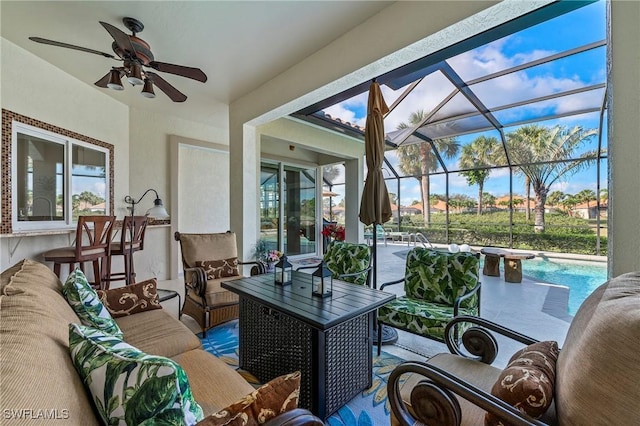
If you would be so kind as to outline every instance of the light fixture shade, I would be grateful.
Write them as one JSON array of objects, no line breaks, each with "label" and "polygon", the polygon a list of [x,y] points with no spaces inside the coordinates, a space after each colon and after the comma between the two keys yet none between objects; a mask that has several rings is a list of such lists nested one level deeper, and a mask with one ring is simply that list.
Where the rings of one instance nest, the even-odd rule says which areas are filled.
[{"label": "light fixture shade", "polygon": [[154,207],[150,208],[147,212],[147,216],[153,219],[166,219],[170,216],[164,207],[162,201],[159,197],[154,200]]},{"label": "light fixture shade", "polygon": [[142,79],[142,74],[141,65],[136,62],[132,62],[130,70],[130,74],[127,78],[128,82],[132,84],[133,85],[142,85],[145,83]]},{"label": "light fixture shade", "polygon": [[114,90],[118,90],[120,91],[124,89],[122,84],[121,81],[120,71],[115,69],[110,71],[110,75],[109,80],[107,87]]},{"label": "light fixture shade", "polygon": [[147,77],[144,81],[144,85],[143,89],[141,93],[144,97],[151,98],[155,98],[155,94],[153,88],[153,83]]}]

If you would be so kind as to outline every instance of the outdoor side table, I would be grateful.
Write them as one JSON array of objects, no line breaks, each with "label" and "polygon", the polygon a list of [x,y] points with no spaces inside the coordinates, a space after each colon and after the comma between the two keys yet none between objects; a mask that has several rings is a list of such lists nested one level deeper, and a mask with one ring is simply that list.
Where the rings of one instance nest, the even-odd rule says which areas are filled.
[{"label": "outdoor side table", "polygon": [[158,287],[157,292],[159,299],[160,302],[166,301],[172,299],[176,297],[178,297],[178,316],[179,320],[181,318],[181,314],[182,306],[180,294],[176,291],[172,290],[160,289]]}]

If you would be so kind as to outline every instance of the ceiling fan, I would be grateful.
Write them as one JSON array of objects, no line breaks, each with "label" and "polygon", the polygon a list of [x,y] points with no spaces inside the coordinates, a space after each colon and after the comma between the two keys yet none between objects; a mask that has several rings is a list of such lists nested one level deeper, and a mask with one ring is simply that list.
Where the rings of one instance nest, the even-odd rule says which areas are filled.
[{"label": "ceiling fan", "polygon": [[154,57],[147,42],[137,37],[136,34],[141,32],[144,28],[143,24],[137,19],[125,17],[122,24],[133,33],[128,35],[113,25],[100,21],[100,23],[113,38],[112,49],[117,56],[107,53],[83,47],[37,37],[29,37],[31,41],[91,53],[123,62],[122,66],[114,67],[103,77],[94,84],[100,87],[120,90],[124,89],[121,80],[125,75],[128,82],[134,85],[143,85],[142,95],[148,98],[154,98],[155,94],[153,90],[154,85],[167,95],[173,102],[184,102],[188,97],[154,72],[143,69],[143,67],[192,79],[202,82],[207,82],[207,77],[201,69],[155,61]]}]

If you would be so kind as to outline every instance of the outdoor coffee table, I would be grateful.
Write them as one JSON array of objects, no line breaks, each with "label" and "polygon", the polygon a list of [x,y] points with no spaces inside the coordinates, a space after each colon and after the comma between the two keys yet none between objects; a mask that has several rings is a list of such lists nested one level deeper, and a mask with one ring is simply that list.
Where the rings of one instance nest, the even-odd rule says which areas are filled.
[{"label": "outdoor coffee table", "polygon": [[394,299],[395,295],[366,287],[334,280],[332,297],[323,299],[311,295],[311,274],[293,271],[293,284],[284,287],[274,284],[273,274],[264,274],[221,283],[222,287],[239,295],[239,366],[251,373],[264,383],[278,376],[298,370],[302,372],[299,406],[308,409],[324,420],[359,393],[372,385],[372,344],[373,314],[377,308]]},{"label": "outdoor coffee table", "polygon": [[500,257],[504,258],[505,280],[507,282],[518,283],[522,282],[522,268],[521,261],[527,259],[532,259],[536,257],[533,253],[513,252],[508,250],[489,247],[481,248],[481,253],[485,255],[485,260],[483,270],[483,274],[489,276],[500,276],[499,265]]}]

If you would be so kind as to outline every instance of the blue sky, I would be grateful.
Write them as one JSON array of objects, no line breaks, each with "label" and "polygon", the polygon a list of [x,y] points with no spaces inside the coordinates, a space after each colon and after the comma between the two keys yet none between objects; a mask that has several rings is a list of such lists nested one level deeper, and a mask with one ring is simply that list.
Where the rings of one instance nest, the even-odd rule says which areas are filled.
[{"label": "blue sky", "polygon": [[[605,2],[601,1],[446,60],[465,81],[506,69],[534,60],[605,39],[606,35]],[[606,82],[606,46],[595,49],[470,86],[486,106],[492,107],[506,105],[555,93]],[[586,108],[599,107],[605,94],[603,89],[569,97],[553,99],[524,107],[507,109],[493,114],[505,125],[504,132],[508,133],[518,127],[507,127],[511,122]],[[419,109],[429,111],[450,93],[453,87],[441,74],[429,76],[384,120],[387,133],[395,130],[400,122],[407,122],[408,115]],[[365,127],[367,92],[324,110],[327,114]],[[551,189],[573,194],[585,188],[596,190],[596,172],[594,166],[554,185]],[[599,112],[548,120],[540,123],[546,126],[581,126],[586,129],[599,129]],[[493,171],[484,190],[498,196],[509,192],[508,169]],[[450,194],[463,193],[477,198],[477,186],[469,187],[461,174],[450,174]],[[402,179],[401,193],[403,206],[420,197],[416,179]],[[464,146],[482,134],[499,137],[498,131],[460,135],[457,140]],[[431,193],[444,193],[444,178],[433,177]],[[388,105],[404,90],[394,91],[385,86],[381,86]],[[513,184],[514,192],[524,194],[523,179],[516,177]],[[607,188],[606,160],[601,173],[600,186]],[[457,159],[446,161],[448,168],[457,169]],[[596,137],[582,151],[598,147]],[[603,147],[607,140],[605,119],[603,127]],[[390,192],[396,192],[395,182],[391,182]],[[340,187],[334,187],[334,191],[340,193]],[[464,109],[464,102],[456,107]],[[339,203],[340,196],[333,199]],[[389,157],[394,164],[392,153]]]}]

